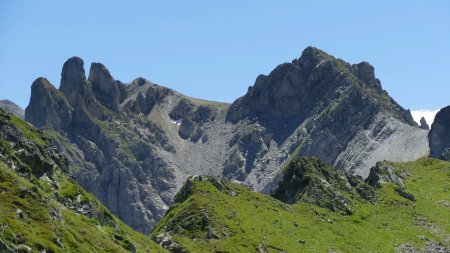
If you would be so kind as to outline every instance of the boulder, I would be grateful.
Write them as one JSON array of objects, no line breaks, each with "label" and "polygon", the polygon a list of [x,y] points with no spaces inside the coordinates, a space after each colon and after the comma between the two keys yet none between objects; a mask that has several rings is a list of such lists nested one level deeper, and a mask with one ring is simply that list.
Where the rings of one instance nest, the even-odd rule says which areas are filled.
[{"label": "boulder", "polygon": [[179,128],[179,135],[184,139],[186,139],[190,137],[190,136],[194,131],[196,126],[195,125],[193,121],[188,117],[187,117],[183,119]]},{"label": "boulder", "polygon": [[403,181],[406,177],[407,175],[406,173],[402,174],[397,173],[389,163],[380,161],[381,162],[377,162],[375,166],[371,168],[370,173],[366,180],[365,181],[371,186],[376,187],[380,187],[385,183],[392,183],[398,186],[402,187],[403,185]]}]

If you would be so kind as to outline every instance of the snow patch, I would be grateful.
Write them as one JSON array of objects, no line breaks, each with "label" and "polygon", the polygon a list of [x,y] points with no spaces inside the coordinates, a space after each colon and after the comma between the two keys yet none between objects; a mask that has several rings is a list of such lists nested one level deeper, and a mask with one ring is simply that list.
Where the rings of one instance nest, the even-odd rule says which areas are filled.
[{"label": "snow patch", "polygon": [[420,125],[420,121],[421,117],[424,117],[430,127],[434,120],[434,118],[436,114],[439,110],[413,110],[415,111],[411,111],[411,113],[415,121]]},{"label": "snow patch", "polygon": [[177,124],[175,125],[180,126],[182,122],[182,119],[177,119],[179,120],[171,120],[172,125],[173,124]]}]

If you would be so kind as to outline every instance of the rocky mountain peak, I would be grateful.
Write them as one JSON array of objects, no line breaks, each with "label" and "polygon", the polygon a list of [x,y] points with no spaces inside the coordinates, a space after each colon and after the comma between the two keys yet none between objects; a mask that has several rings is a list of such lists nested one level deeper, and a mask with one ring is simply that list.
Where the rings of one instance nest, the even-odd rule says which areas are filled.
[{"label": "rocky mountain peak", "polygon": [[80,94],[82,90],[82,86],[86,84],[86,79],[84,67],[84,63],[82,59],[77,57],[70,58],[64,63],[61,75],[61,81],[60,90],[64,93],[71,103],[75,101],[78,94]]},{"label": "rocky mountain peak", "polygon": [[317,48],[312,46],[308,46],[302,51],[301,56],[298,60],[312,60],[318,62],[321,60],[324,60],[330,58],[335,58],[333,57],[327,53]]},{"label": "rocky mountain peak", "polygon": [[45,78],[39,77],[32,83],[31,90],[31,95],[30,102],[25,111],[25,119],[30,122],[31,122],[37,127],[48,126],[56,130],[67,129],[70,122],[72,109],[63,93],[58,90]]},{"label": "rocky mountain peak", "polygon": [[118,112],[119,110],[119,105],[123,100],[126,96],[126,91],[122,84],[115,80],[111,75],[109,71],[103,64],[99,63],[93,63],[92,62],[88,79],[92,85],[92,89],[94,94],[98,101],[113,111]]},{"label": "rocky mountain peak", "polygon": [[92,63],[90,69],[88,80],[92,83],[98,83],[101,87],[102,89],[106,89],[108,85],[110,85],[115,82],[109,71],[103,64],[99,63]]},{"label": "rocky mountain peak", "polygon": [[408,124],[413,124],[413,120],[409,120],[407,112],[391,99],[382,88],[379,80],[375,78],[374,68],[367,62],[351,65],[324,52],[314,47],[307,47],[303,52],[300,58],[294,60],[290,63],[285,63],[278,66],[268,75],[260,75],[253,86],[249,88],[247,94],[236,101],[232,104],[227,114],[227,121],[236,122],[245,118],[254,119],[270,122],[279,121],[282,125],[289,121],[300,122],[311,113],[314,108],[322,103],[326,104],[325,100],[335,99],[344,93],[353,94],[357,93],[360,101],[361,97],[372,98],[371,101],[377,109],[387,111]]}]

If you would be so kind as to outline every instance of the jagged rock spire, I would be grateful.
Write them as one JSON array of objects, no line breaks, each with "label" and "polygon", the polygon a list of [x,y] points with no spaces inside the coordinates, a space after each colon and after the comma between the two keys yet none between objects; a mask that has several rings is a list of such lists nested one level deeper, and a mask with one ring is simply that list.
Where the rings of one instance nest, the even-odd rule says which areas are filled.
[{"label": "jagged rock spire", "polygon": [[71,103],[76,99],[77,95],[81,93],[82,87],[86,83],[86,79],[84,67],[84,63],[82,59],[74,56],[70,58],[64,63],[61,75],[61,81],[60,90],[64,93]]},{"label": "jagged rock spire", "polygon": [[122,84],[115,80],[111,75],[109,71],[103,64],[99,63],[93,63],[92,62],[88,79],[92,85],[93,92],[98,101],[104,105],[108,108],[116,112],[120,111],[119,110],[119,105],[121,101],[125,98],[126,92]]},{"label": "jagged rock spire", "polygon": [[56,130],[66,130],[70,125],[72,109],[64,95],[58,90],[46,79],[42,77],[38,77],[33,83],[31,89],[31,95],[30,102],[25,113],[25,119],[38,127],[48,126]]},{"label": "jagged rock spire", "polygon": [[420,121],[420,125],[419,127],[423,129],[429,130],[430,128],[426,121],[427,120],[423,117],[421,117]]}]

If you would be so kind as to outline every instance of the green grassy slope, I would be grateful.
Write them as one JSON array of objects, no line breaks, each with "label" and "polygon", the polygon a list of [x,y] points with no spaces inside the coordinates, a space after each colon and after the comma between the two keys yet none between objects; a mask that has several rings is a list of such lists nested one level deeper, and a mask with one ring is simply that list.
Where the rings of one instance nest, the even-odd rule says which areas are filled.
[{"label": "green grassy slope", "polygon": [[[64,159],[60,156],[54,154],[49,140],[44,134],[25,122],[11,115],[5,114],[0,111],[0,185],[0,252],[39,252],[45,250],[45,252],[167,252],[146,236],[135,231],[128,227],[111,214],[101,203],[74,182],[66,177],[62,170],[64,166]],[[43,165],[46,169],[41,169],[39,165]],[[52,160],[60,157],[62,160]]]},{"label": "green grassy slope", "polygon": [[389,164],[397,172],[407,171],[408,176],[404,181],[404,190],[414,195],[417,201],[412,201],[400,196],[395,185],[391,183],[386,183],[376,190],[377,199],[374,204],[366,201],[353,201],[353,215],[346,215],[341,212],[335,212],[308,203],[300,202],[291,205],[283,203],[271,197],[254,192],[243,186],[223,181],[218,185],[215,179],[189,180],[190,186],[181,190],[186,193],[169,211],[152,233],[153,238],[160,238],[165,234],[171,235],[173,241],[189,252],[363,252],[394,252],[399,245],[406,244],[416,248],[423,248],[431,240],[442,244],[448,248],[450,243],[450,163],[432,159],[421,159],[414,162]]}]

